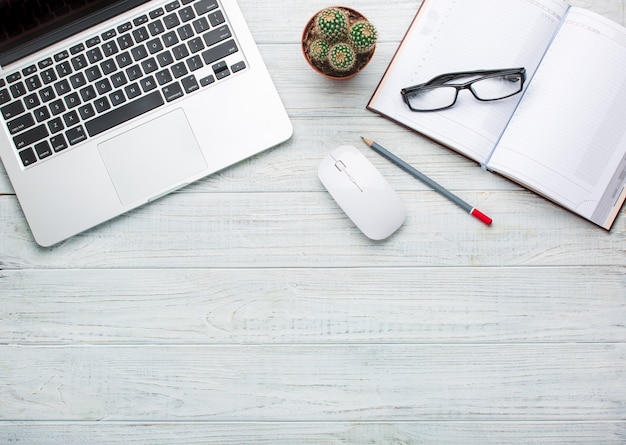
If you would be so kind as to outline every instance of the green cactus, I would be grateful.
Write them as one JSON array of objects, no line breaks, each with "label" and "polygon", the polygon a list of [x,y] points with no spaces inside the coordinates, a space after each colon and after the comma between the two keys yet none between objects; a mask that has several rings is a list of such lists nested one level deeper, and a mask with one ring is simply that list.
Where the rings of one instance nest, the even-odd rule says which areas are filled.
[{"label": "green cactus", "polygon": [[366,21],[359,21],[352,26],[350,30],[350,42],[357,53],[362,53],[370,51],[377,41],[377,30],[372,24]]},{"label": "green cactus", "polygon": [[345,13],[341,10],[337,8],[328,8],[321,11],[317,16],[316,25],[320,33],[327,42],[332,43],[345,40],[348,34],[348,19]]},{"label": "green cactus", "polygon": [[330,48],[329,54],[329,62],[331,66],[338,71],[343,72],[349,71],[354,65],[356,61],[356,55],[354,51],[348,44],[344,43],[339,43]]},{"label": "green cactus", "polygon": [[366,65],[373,52],[377,39],[377,29],[359,13],[349,8],[331,7],[322,10],[315,16],[305,30],[306,34],[303,38],[303,49],[308,60],[316,69],[329,76],[342,78],[352,75],[352,71],[359,70]]},{"label": "green cactus", "polygon": [[310,44],[309,53],[312,59],[317,60],[323,60],[327,57],[329,49],[328,43],[323,40],[319,39],[314,41]]}]

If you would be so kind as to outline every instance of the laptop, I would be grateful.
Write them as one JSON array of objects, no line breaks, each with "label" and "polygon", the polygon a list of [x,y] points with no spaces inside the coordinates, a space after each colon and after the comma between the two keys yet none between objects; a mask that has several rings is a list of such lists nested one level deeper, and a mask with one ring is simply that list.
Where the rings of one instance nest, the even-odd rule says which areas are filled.
[{"label": "laptop", "polygon": [[291,138],[292,125],[235,0],[0,0],[0,156],[37,244],[48,247]]}]

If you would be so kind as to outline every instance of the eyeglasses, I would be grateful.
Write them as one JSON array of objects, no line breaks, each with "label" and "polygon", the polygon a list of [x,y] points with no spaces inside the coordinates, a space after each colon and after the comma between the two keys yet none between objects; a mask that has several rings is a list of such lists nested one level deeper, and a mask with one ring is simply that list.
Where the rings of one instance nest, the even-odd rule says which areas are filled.
[{"label": "eyeglasses", "polygon": [[[525,80],[525,68],[516,68],[512,69],[486,70],[450,73],[437,76],[427,82],[402,89],[401,93],[404,101],[412,111],[419,112],[437,111],[452,107],[456,102],[459,91],[466,89],[470,90],[476,99],[482,101],[493,101],[503,99],[517,94],[522,91]],[[478,77],[464,83],[447,83],[455,80],[469,77]]]}]

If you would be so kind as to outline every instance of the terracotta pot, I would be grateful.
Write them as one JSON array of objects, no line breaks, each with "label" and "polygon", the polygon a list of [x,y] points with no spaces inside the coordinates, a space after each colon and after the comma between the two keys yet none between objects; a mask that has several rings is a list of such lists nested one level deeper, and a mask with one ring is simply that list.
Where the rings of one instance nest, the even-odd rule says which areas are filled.
[{"label": "terracotta pot", "polygon": [[[325,60],[312,60],[309,55],[309,43],[321,37],[315,27],[315,20],[318,14],[326,8],[324,8],[312,16],[303,30],[301,45],[303,54],[306,60],[313,69],[319,73],[329,78],[343,80],[353,77],[367,65],[373,56],[375,51],[375,45],[369,52],[357,54],[357,59],[354,66],[351,70],[345,72],[339,71],[331,67],[329,62]],[[335,8],[341,9],[347,14],[349,27],[358,21],[367,21],[366,17],[354,9],[342,6],[335,6]]]}]

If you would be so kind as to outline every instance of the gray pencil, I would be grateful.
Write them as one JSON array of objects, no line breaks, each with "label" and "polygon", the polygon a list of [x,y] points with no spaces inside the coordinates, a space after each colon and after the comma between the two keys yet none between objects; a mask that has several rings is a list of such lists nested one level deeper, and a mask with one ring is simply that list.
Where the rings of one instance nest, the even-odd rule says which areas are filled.
[{"label": "gray pencil", "polygon": [[374,141],[366,138],[362,137],[363,141],[372,149],[418,179],[456,204],[467,212],[487,225],[491,225],[492,219],[483,213],[446,189],[389,151]]}]

